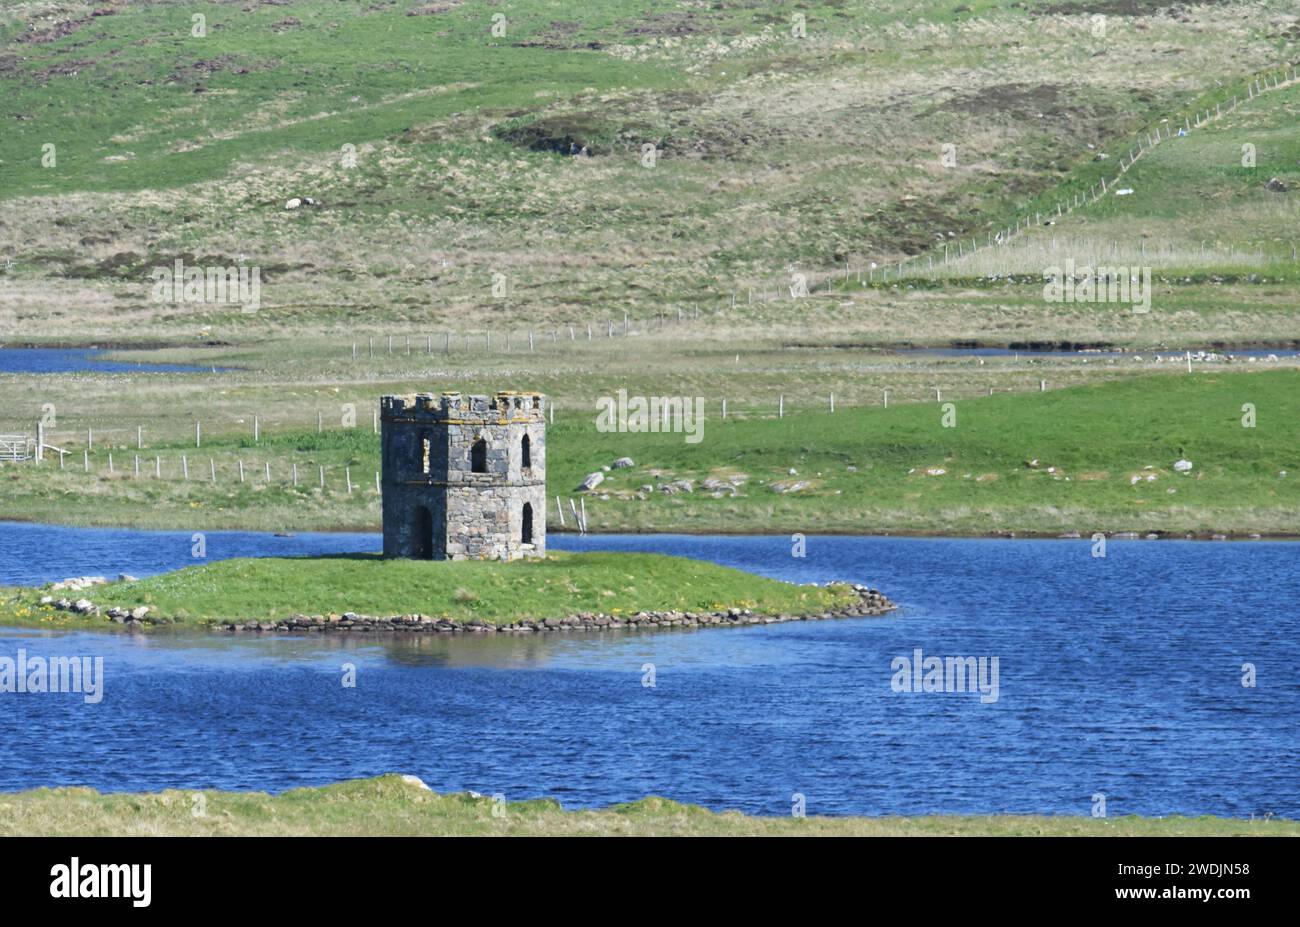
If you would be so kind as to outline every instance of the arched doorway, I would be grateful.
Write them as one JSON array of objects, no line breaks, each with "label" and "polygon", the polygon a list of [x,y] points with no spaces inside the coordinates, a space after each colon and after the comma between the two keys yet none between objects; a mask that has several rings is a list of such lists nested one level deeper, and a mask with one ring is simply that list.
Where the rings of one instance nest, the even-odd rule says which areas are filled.
[{"label": "arched doorway", "polygon": [[416,508],[415,517],[413,546],[415,558],[429,560],[433,559],[433,522],[431,513],[427,507],[421,505]]},{"label": "arched doorway", "polygon": [[531,503],[524,503],[521,515],[521,544],[533,544],[533,511]]}]

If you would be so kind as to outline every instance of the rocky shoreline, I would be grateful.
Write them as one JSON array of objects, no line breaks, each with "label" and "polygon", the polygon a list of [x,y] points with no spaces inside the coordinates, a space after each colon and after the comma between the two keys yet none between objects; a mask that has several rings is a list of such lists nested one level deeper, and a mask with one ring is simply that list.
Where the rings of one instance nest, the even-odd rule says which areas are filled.
[{"label": "rocky shoreline", "polygon": [[787,614],[759,615],[748,609],[732,608],[712,612],[644,611],[625,616],[615,616],[598,613],[580,613],[564,617],[521,621],[505,625],[492,624],[478,619],[459,621],[419,614],[379,617],[353,613],[317,615],[293,615],[277,621],[224,622],[213,625],[213,630],[234,633],[362,633],[387,632],[418,633],[522,634],[691,627],[724,627],[884,615],[896,608],[895,604],[877,590],[853,584],[858,601],[841,608],[802,615]]},{"label": "rocky shoreline", "polygon": [[[655,628],[734,626],[884,615],[898,606],[877,590],[860,584],[843,583],[854,591],[858,600],[840,608],[804,614],[763,615],[749,609],[733,608],[705,612],[687,611],[643,611],[628,615],[611,615],[603,613],[578,613],[558,618],[529,619],[507,624],[495,624],[479,619],[459,620],[416,613],[390,616],[372,616],[351,612],[310,615],[294,614],[279,620],[218,621],[205,625],[214,631],[266,633],[365,632],[515,634]],[[44,595],[39,605],[87,618],[101,618],[133,629],[177,623],[149,606],[103,608],[86,598],[71,599]],[[51,590],[83,591],[107,584],[104,576],[72,578],[52,585]],[[134,579],[124,574],[119,578],[124,581]]]}]

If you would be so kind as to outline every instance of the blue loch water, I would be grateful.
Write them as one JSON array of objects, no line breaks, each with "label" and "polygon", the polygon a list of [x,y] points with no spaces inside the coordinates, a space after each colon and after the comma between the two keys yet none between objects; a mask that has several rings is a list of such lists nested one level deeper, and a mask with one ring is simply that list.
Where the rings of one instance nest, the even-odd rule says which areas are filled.
[{"label": "blue loch water", "polygon": [[0,373],[43,374],[77,372],[124,373],[157,372],[213,372],[213,367],[179,364],[126,362],[106,359],[104,350],[84,348],[10,348],[0,347]]},{"label": "blue loch water", "polygon": [[[103,700],[93,705],[76,694],[0,694],[0,789],[83,783],[106,791],[177,788],[280,789],[395,771],[418,775],[437,791],[472,790],[521,798],[551,794],[570,807],[597,806],[651,794],[754,813],[788,814],[793,793],[805,795],[809,814],[1028,813],[1089,814],[1094,793],[1105,794],[1108,814],[1300,815],[1300,544],[1111,541],[1105,558],[1093,558],[1089,541],[810,537],[805,559],[793,558],[788,537],[551,536],[553,548],[659,551],[708,559],[796,582],[850,579],[878,586],[903,606],[887,617],[721,629],[517,637],[308,637],[0,631],[0,656],[103,656]],[[190,534],[0,524],[0,583],[31,584],[73,575],[156,572],[190,564]],[[927,656],[998,657],[998,700],[969,693],[893,692],[891,662],[919,649]],[[377,535],[270,535],[209,532],[209,557],[377,549]],[[340,685],[343,663],[356,664],[356,688]],[[1256,686],[1241,684],[1246,663],[1254,664]],[[647,662],[655,665],[655,687],[642,685]]]}]

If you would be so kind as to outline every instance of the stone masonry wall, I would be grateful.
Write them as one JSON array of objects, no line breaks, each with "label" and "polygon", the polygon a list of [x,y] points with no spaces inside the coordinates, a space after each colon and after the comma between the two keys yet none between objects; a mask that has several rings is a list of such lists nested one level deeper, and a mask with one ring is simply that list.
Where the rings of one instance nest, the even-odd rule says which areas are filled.
[{"label": "stone masonry wall", "polygon": [[[382,401],[382,442],[384,550],[388,557],[430,557],[434,559],[512,559],[523,556],[538,557],[545,555],[545,437],[544,396],[501,391],[491,397],[420,394],[408,397],[387,396]],[[486,472],[472,472],[473,445],[482,439],[486,446]],[[525,504],[531,507],[531,544],[524,544]],[[522,467],[524,437],[528,438],[530,467]]]}]

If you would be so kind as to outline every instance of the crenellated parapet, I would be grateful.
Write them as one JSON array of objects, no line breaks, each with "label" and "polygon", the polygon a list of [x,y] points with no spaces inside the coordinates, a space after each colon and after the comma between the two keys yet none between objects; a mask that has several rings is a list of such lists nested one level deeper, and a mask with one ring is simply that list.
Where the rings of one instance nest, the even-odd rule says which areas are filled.
[{"label": "crenellated parapet", "polygon": [[545,397],[538,393],[500,391],[490,395],[463,395],[458,392],[424,393],[384,396],[381,400],[381,417],[395,421],[464,422],[500,423],[543,422],[545,411]]},{"label": "crenellated parapet", "polygon": [[491,395],[464,395],[454,392],[386,396],[381,398],[384,546],[385,556],[421,559],[509,559],[545,556],[545,397],[537,392],[499,391]]}]

